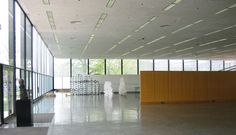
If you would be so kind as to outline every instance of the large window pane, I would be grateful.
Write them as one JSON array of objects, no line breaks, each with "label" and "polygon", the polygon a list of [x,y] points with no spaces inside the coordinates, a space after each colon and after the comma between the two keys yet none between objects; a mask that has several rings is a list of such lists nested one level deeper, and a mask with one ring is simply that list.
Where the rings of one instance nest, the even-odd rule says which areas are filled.
[{"label": "large window pane", "polygon": [[183,71],[183,60],[171,60],[169,61],[170,63],[170,71]]},{"label": "large window pane", "polygon": [[142,71],[153,71],[153,60],[151,59],[152,60],[148,60],[140,59],[139,62],[139,72]]},{"label": "large window pane", "polygon": [[38,59],[37,55],[38,57],[38,34],[35,28],[33,28],[33,55],[34,53],[33,58],[33,71],[37,72],[38,70],[37,65],[38,61],[37,57]]},{"label": "large window pane", "polygon": [[86,75],[87,75],[88,69],[88,63],[87,59],[72,59],[72,76],[75,76],[79,74]]},{"label": "large window pane", "polygon": [[155,71],[168,71],[168,60],[162,59],[158,59],[160,60],[155,60]]},{"label": "large window pane", "polygon": [[235,66],[236,64],[236,60],[226,60],[225,63],[225,68],[232,67],[230,66]]},{"label": "large window pane", "polygon": [[9,64],[9,34],[8,36],[9,30],[9,24],[8,20],[9,22],[8,13],[8,0],[1,0],[0,3],[0,63],[7,64]]},{"label": "large window pane", "polygon": [[135,59],[124,59],[123,62],[123,74],[129,74],[136,75],[137,73],[137,60]]},{"label": "large window pane", "polygon": [[106,62],[106,71],[107,69],[106,74],[109,75],[120,75],[121,73],[121,60],[119,59],[107,59]]},{"label": "large window pane", "polygon": [[24,68],[25,61],[24,60],[24,53],[25,53],[24,49],[25,45],[24,47],[25,40],[24,42],[25,36],[24,31],[25,31],[24,27],[25,21],[24,22],[25,17],[23,12],[17,3],[16,2],[15,12],[16,18],[15,16],[16,20],[15,23],[16,43],[16,67],[23,68]]},{"label": "large window pane", "polygon": [[13,68],[5,67],[4,66],[3,73],[3,90],[4,96],[3,94],[4,110],[4,118],[5,118],[12,114],[13,112],[13,102],[14,104],[13,95],[13,84],[14,86],[13,81]]},{"label": "large window pane", "polygon": [[196,71],[197,69],[196,60],[184,60],[184,71]]},{"label": "large window pane", "polygon": [[89,59],[89,74],[94,75],[104,75],[104,69],[105,71],[104,66],[104,59]]},{"label": "large window pane", "polygon": [[32,64],[31,66],[32,61],[31,56],[32,58],[32,52],[31,48],[32,49],[31,34],[31,27],[32,29],[31,24],[27,18],[26,20],[26,68],[27,70],[31,70],[31,68]]},{"label": "large window pane", "polygon": [[218,71],[223,69],[223,60],[212,60],[212,71]]},{"label": "large window pane", "polygon": [[198,71],[210,71],[210,60],[198,60]]}]

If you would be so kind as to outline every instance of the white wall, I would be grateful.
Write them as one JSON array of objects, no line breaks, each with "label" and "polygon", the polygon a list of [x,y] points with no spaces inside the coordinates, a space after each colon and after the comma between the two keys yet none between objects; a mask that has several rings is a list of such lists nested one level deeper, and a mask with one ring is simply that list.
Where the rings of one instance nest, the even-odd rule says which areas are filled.
[{"label": "white wall", "polygon": [[139,87],[139,75],[95,75],[91,75],[92,78],[99,81],[100,83],[100,90],[103,91],[104,89],[104,82],[107,81],[111,81],[113,90],[113,92],[118,92],[119,85],[120,81],[120,78],[123,76],[126,84],[126,88],[128,92],[139,91],[139,89],[136,90],[135,87]]}]

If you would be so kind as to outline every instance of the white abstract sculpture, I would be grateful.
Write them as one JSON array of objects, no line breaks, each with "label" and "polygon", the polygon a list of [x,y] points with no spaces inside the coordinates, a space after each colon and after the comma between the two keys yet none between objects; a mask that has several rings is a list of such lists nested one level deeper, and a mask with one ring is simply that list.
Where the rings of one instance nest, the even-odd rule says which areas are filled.
[{"label": "white abstract sculpture", "polygon": [[120,78],[119,92],[120,95],[126,95],[127,92],[125,82],[123,77]]},{"label": "white abstract sculpture", "polygon": [[113,92],[111,91],[113,91],[112,87],[112,83],[109,81],[105,81],[104,86],[104,94],[110,96],[112,96]]}]

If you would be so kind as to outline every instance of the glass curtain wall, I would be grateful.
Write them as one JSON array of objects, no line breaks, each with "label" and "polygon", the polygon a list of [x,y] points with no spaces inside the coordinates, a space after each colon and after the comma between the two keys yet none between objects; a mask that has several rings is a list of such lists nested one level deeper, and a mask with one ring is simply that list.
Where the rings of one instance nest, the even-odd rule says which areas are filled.
[{"label": "glass curtain wall", "polygon": [[198,71],[210,71],[210,60],[198,60]]},{"label": "glass curtain wall", "polygon": [[104,59],[89,59],[89,74],[92,75],[104,75],[105,73],[105,63]]},{"label": "glass curtain wall", "polygon": [[196,60],[184,60],[184,71],[197,71],[197,64]]},{"label": "glass curtain wall", "polygon": [[155,68],[154,66],[155,70],[156,71],[168,71],[169,68],[167,67],[169,67],[168,62],[169,61],[164,59],[161,59],[153,61],[155,62]]},{"label": "glass curtain wall", "polygon": [[83,75],[87,75],[88,73],[88,60],[86,59],[72,59],[72,76],[75,76],[79,74]]},{"label": "glass curtain wall", "polygon": [[106,59],[106,74],[109,75],[121,75],[121,59]]},{"label": "glass curtain wall", "polygon": [[140,59],[139,62],[139,74],[140,72],[141,71],[153,71],[153,60],[151,59]]},{"label": "glass curtain wall", "polygon": [[123,59],[123,74],[126,75],[137,75],[137,59]]},{"label": "glass curtain wall", "polygon": [[169,62],[170,66],[169,64],[170,68],[170,71],[183,71],[183,60],[170,60]]},{"label": "glass curtain wall", "polygon": [[31,27],[32,34],[31,34],[33,38],[32,40],[33,48],[33,56],[31,57],[31,61],[33,60],[33,64],[32,66],[32,61],[31,63],[33,71],[28,74],[27,74],[29,78],[33,80],[32,83],[33,95],[33,99],[35,99],[41,96],[49,91],[53,89],[53,56],[49,50],[45,43],[42,39],[40,35],[34,27],[32,29]]},{"label": "glass curtain wall", "polygon": [[224,66],[223,61],[224,60],[213,60],[211,61],[212,65],[211,69],[212,67],[211,71],[216,71],[223,70],[223,64]]}]

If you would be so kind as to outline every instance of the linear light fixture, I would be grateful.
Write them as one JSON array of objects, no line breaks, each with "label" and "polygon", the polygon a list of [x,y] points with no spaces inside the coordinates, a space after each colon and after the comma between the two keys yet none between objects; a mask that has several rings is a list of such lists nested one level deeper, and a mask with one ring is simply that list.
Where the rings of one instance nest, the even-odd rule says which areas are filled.
[{"label": "linear light fixture", "polygon": [[146,45],[149,45],[158,41],[162,39],[166,38],[166,36],[162,36],[150,42],[146,43]]},{"label": "linear light fixture", "polygon": [[108,51],[110,51],[117,47],[117,45],[113,45]]},{"label": "linear light fixture", "polygon": [[56,29],[55,20],[54,22],[53,12],[51,11],[46,11],[47,17],[48,17],[48,21],[52,30],[55,30]]},{"label": "linear light fixture", "polygon": [[223,31],[220,29],[218,30],[217,30],[210,32],[204,35],[207,36]]},{"label": "linear light fixture", "polygon": [[95,26],[95,30],[98,30],[101,26],[105,20],[108,15],[107,13],[102,13],[98,20],[96,25]]},{"label": "linear light fixture", "polygon": [[229,8],[233,8],[236,7],[236,3],[230,6],[229,7]]},{"label": "linear light fixture", "polygon": [[231,43],[233,44],[230,44],[222,46],[223,47],[228,47],[236,45],[236,43]]},{"label": "linear light fixture", "polygon": [[217,40],[209,42],[202,44],[198,45],[200,46],[204,46],[209,45],[215,43],[221,42],[226,40],[228,40],[224,38],[224,39]]},{"label": "linear light fixture", "polygon": [[129,35],[127,36],[117,43],[120,44],[121,44],[125,41],[131,37],[133,36],[131,35]]},{"label": "linear light fixture", "polygon": [[215,15],[220,14],[229,10],[230,9],[226,8],[224,9],[219,11],[214,14],[217,14]]},{"label": "linear light fixture", "polygon": [[150,23],[156,19],[156,17],[154,15],[152,18],[147,21],[147,22],[142,25],[137,29],[136,28],[135,32],[138,32]]},{"label": "linear light fixture", "polygon": [[90,44],[94,38],[95,36],[96,35],[92,34],[89,39],[88,44]]},{"label": "linear light fixture", "polygon": [[199,20],[191,24],[185,26],[179,29],[177,29],[177,30],[172,32],[172,34],[174,34],[188,28],[193,26],[194,25],[199,24],[197,23],[203,22],[203,20]]},{"label": "linear light fixture", "polygon": [[57,44],[59,43],[58,37],[57,37],[56,33],[53,32],[54,39]]},{"label": "linear light fixture", "polygon": [[179,52],[181,52],[192,49],[195,47],[191,47],[187,48],[175,51],[178,53]]},{"label": "linear light fixture", "polygon": [[197,52],[197,53],[201,53],[213,50],[217,49],[215,47],[213,48],[206,49],[198,51]]},{"label": "linear light fixture", "polygon": [[107,8],[112,8],[113,6],[116,1],[117,0],[108,0],[108,1],[106,5]]},{"label": "linear light fixture", "polygon": [[192,53],[187,53],[185,54],[177,55],[176,57],[182,56],[180,57],[185,56],[192,55]]},{"label": "linear light fixture", "polygon": [[234,28],[235,26],[236,28],[236,25],[232,25],[232,26],[225,27],[225,28],[213,31],[206,34],[204,35],[207,36],[208,36],[222,31]]},{"label": "linear light fixture", "polygon": [[139,56],[141,57],[153,54],[150,52],[149,53],[145,53]]},{"label": "linear light fixture", "polygon": [[173,53],[166,53],[158,56],[161,57],[169,55]]},{"label": "linear light fixture", "polygon": [[236,27],[236,25],[234,25],[227,27],[223,28],[223,30],[226,30]]},{"label": "linear light fixture", "polygon": [[236,7],[236,4],[234,4],[230,6],[229,7],[219,11],[215,13],[217,15],[227,11],[231,9]]},{"label": "linear light fixture", "polygon": [[127,52],[123,54],[120,56],[125,56],[129,54],[131,52]]},{"label": "linear light fixture", "polygon": [[183,44],[191,41],[197,39],[197,37],[193,37],[195,38],[191,38],[177,43],[173,44],[175,46]]},{"label": "linear light fixture", "polygon": [[144,47],[145,46],[140,46],[132,50],[132,52],[136,51]]},{"label": "linear light fixture", "polygon": [[42,0],[43,4],[46,5],[50,5],[50,1],[48,0]]},{"label": "linear light fixture", "polygon": [[169,10],[175,6],[177,6],[175,5],[179,3],[183,0],[174,0],[176,1],[172,3],[165,8],[164,7],[164,11],[168,11]]},{"label": "linear light fixture", "polygon": [[154,50],[154,52],[158,52],[169,48],[171,47],[167,46],[159,49]]}]

